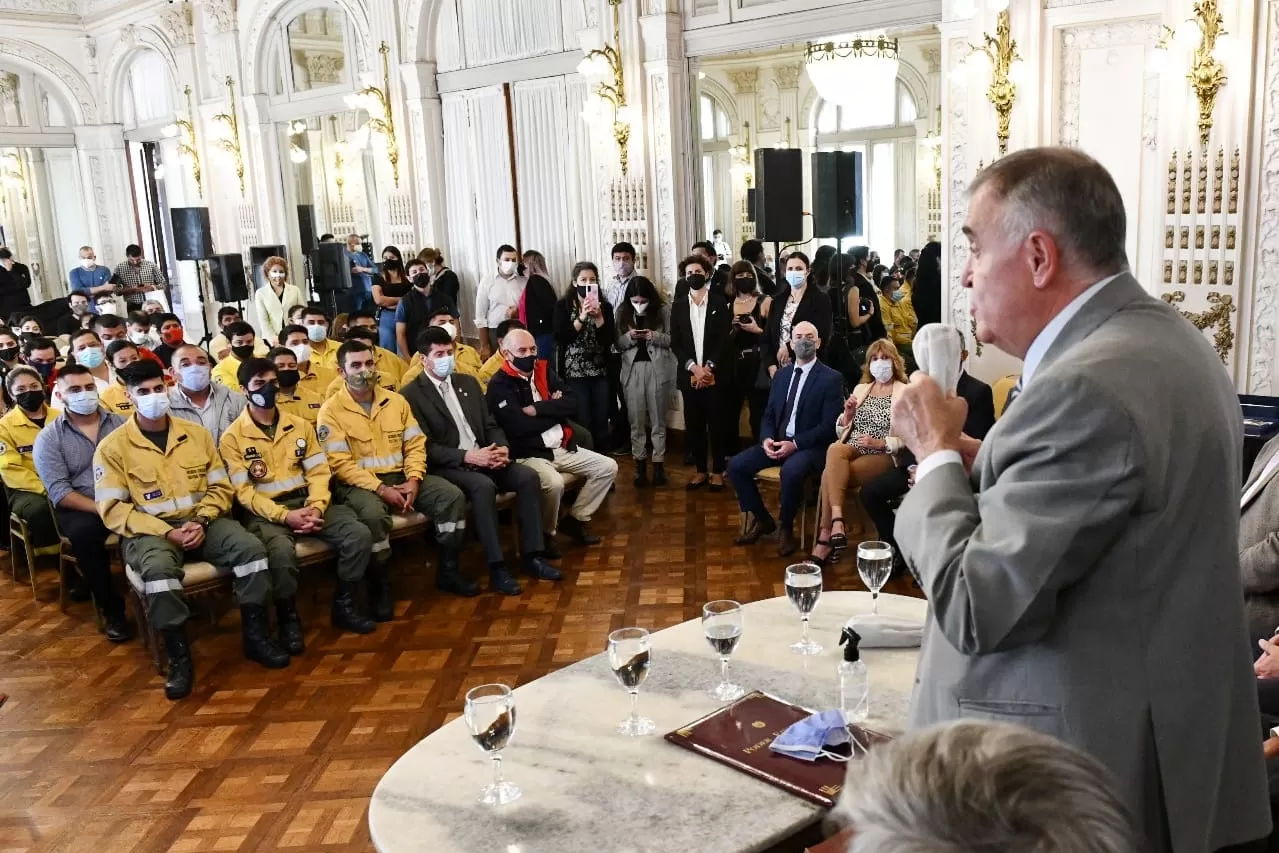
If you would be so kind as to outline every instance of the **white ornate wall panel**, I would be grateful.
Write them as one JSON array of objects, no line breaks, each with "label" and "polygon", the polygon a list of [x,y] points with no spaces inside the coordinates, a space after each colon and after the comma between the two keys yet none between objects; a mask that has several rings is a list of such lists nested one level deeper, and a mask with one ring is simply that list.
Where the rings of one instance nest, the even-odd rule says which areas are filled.
[{"label": "white ornate wall panel", "polygon": [[1258,41],[1260,47],[1256,80],[1263,93],[1258,101],[1253,139],[1260,149],[1252,171],[1250,208],[1252,212],[1247,232],[1251,237],[1251,300],[1240,322],[1247,322],[1249,351],[1245,388],[1251,394],[1272,395],[1279,387],[1279,379],[1275,376],[1278,342],[1276,332],[1279,321],[1279,0],[1270,0],[1265,5]]},{"label": "white ornate wall panel", "polygon": [[445,174],[446,222],[449,251],[445,261],[456,271],[460,281],[459,305],[464,327],[469,330],[473,328],[474,299],[479,264],[475,236],[475,205],[473,197],[469,146],[471,137],[470,130],[469,108],[466,92],[442,96]]},{"label": "white ornate wall panel", "polygon": [[[569,191],[569,211],[575,239],[576,259],[592,259],[607,264],[612,243],[601,223],[601,215],[607,208],[603,202],[607,184],[596,180],[598,155],[594,148],[587,123],[579,119],[591,89],[588,82],[576,75],[566,79],[566,115],[568,119],[566,137],[568,144],[571,187]],[[558,286],[562,286],[561,282],[552,282]]]},{"label": "white ornate wall panel", "polygon": [[[552,283],[560,287],[567,281],[572,267],[578,258],[571,209],[575,202],[573,177],[574,171],[568,139],[570,123],[563,77],[515,84],[512,88],[516,158],[522,249],[535,249],[545,254]],[[574,116],[571,124],[580,124],[579,116]]]},{"label": "white ornate wall panel", "polygon": [[437,67],[441,73],[465,68],[465,60],[457,7],[458,0],[442,0],[436,32],[436,45]]},{"label": "white ornate wall panel", "polygon": [[564,35],[559,0],[457,0],[466,65],[472,67],[564,51]]}]

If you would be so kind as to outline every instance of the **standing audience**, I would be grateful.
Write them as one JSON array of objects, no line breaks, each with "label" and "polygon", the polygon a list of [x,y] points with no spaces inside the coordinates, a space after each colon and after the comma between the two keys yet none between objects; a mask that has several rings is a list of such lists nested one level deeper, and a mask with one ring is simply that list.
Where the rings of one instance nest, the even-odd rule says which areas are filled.
[{"label": "standing audience", "polygon": [[647,278],[637,277],[630,286],[617,316],[617,347],[621,361],[620,380],[626,402],[625,410],[629,418],[631,452],[635,465],[634,486],[641,487],[648,485],[648,443],[652,442],[653,486],[664,486],[667,482],[665,468],[667,407],[673,388],[676,365],[671,349],[670,312],[657,290]]},{"label": "standing audience", "polygon": [[607,369],[610,349],[616,338],[613,309],[600,295],[597,267],[589,262],[581,262],[574,266],[572,287],[557,304],[554,326],[559,355],[559,373],[572,391],[577,403],[576,420],[590,430],[596,446],[602,453],[607,453],[611,436],[608,428],[609,388]]},{"label": "standing audience", "polygon": [[731,326],[730,309],[722,296],[709,286],[711,262],[700,255],[692,255],[681,262],[681,281],[688,295],[673,306],[671,318],[671,348],[677,364],[677,384],[682,396],[686,444],[697,472],[685,488],[695,490],[710,483],[712,492],[724,489],[723,475],[726,463],[723,397],[718,378],[732,366],[723,366],[723,360],[728,350]]}]

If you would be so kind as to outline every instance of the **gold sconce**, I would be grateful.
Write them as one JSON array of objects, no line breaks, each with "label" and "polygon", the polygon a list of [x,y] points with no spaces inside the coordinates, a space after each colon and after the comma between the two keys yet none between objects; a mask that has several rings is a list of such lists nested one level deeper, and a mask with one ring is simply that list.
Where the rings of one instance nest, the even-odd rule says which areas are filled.
[{"label": "gold sconce", "polygon": [[588,99],[582,117],[589,121],[603,116],[605,102],[612,106],[613,116],[612,133],[619,150],[619,158],[622,174],[627,175],[629,163],[629,143],[632,124],[635,118],[634,109],[627,104],[623,61],[621,50],[619,0],[608,0],[613,15],[613,44],[605,44],[602,48],[588,50],[576,70],[589,80],[600,80],[594,91],[595,99]]},{"label": "gold sconce", "polygon": [[732,174],[742,176],[748,188],[752,186],[754,174],[753,165],[753,150],[750,121],[742,122],[744,134],[744,144],[740,146],[735,146],[729,151],[735,161],[730,170]]},{"label": "gold sconce", "polygon": [[16,151],[10,150],[0,155],[0,180],[6,188],[20,189],[23,201],[27,201],[29,197],[26,176],[20,153]]},{"label": "gold sconce", "polygon": [[366,127],[370,131],[375,132],[384,137],[387,157],[391,166],[395,188],[399,187],[399,154],[390,96],[389,54],[390,50],[388,42],[382,41],[379,48],[383,70],[383,87],[369,86],[345,98],[347,106],[353,109],[364,108],[369,117]]},{"label": "gold sconce", "polygon": [[336,116],[330,116],[335,143],[334,148],[334,181],[338,194],[339,204],[344,204],[344,190],[345,180],[344,176],[345,154],[348,148],[348,143],[339,137],[338,120]]},{"label": "gold sconce", "polygon": [[181,135],[178,144],[179,156],[191,166],[192,174],[198,196],[203,197],[202,180],[202,167],[198,150],[195,123],[195,114],[192,97],[192,88],[188,85],[183,88],[188,106],[188,119],[178,119],[161,130],[166,137],[172,138]]},{"label": "gold sconce", "polygon": [[1218,94],[1228,81],[1228,76],[1221,57],[1228,55],[1233,48],[1226,43],[1227,34],[1217,0],[1196,0],[1193,7],[1193,15],[1174,29],[1164,26],[1162,36],[1151,57],[1152,66],[1157,71],[1167,67],[1173,44],[1184,45],[1191,53],[1191,64],[1187,76],[1198,102],[1198,128],[1201,147],[1206,150],[1213,123],[1213,114]]},{"label": "gold sconce", "polygon": [[1010,13],[1005,7],[998,12],[995,36],[985,32],[983,45],[970,45],[970,55],[964,59],[964,64],[971,62],[973,56],[983,56],[989,62],[991,75],[986,97],[996,111],[997,121],[997,135],[1000,157],[1007,153],[1010,130],[1010,118],[1017,94],[1017,85],[1012,78],[1014,65],[1022,60],[1017,50],[1016,40],[1011,37]]},{"label": "gold sconce", "polygon": [[241,196],[245,191],[244,164],[243,160],[234,80],[229,76],[224,80],[228,90],[230,104],[228,113],[217,114],[212,118],[224,127],[224,134],[213,143],[230,158],[238,178]]}]

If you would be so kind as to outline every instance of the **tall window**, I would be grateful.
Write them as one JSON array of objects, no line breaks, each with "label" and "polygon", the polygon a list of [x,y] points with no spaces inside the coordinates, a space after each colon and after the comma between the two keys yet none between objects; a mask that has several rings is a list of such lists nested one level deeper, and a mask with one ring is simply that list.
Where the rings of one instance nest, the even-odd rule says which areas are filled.
[{"label": "tall window", "polygon": [[[908,88],[898,79],[896,99],[870,99],[868,108],[844,107],[819,100],[814,108],[813,130],[815,151],[856,151],[862,154],[863,168],[857,194],[862,203],[864,233],[844,235],[844,248],[865,243],[889,257],[896,246],[897,192],[898,161],[905,155],[913,162],[916,131],[917,105]],[[836,245],[838,240],[824,239],[818,243]],[[913,184],[899,188],[905,192],[913,192]]]},{"label": "tall window", "polygon": [[705,240],[713,229],[722,229],[731,241],[735,231],[732,214],[732,146],[730,121],[726,110],[711,96],[702,93],[699,98],[700,133],[702,157],[703,211],[706,234],[698,236]]}]

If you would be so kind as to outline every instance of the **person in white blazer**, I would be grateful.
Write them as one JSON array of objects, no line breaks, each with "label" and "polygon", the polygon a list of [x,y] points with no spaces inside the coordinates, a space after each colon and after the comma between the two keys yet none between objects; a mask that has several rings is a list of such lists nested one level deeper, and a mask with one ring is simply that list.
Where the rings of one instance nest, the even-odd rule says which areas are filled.
[{"label": "person in white blazer", "polygon": [[285,322],[289,310],[296,306],[304,306],[306,303],[298,287],[288,282],[288,263],[283,257],[271,256],[263,264],[263,274],[267,284],[256,291],[254,298],[260,325],[258,331],[261,337],[276,341]]}]

